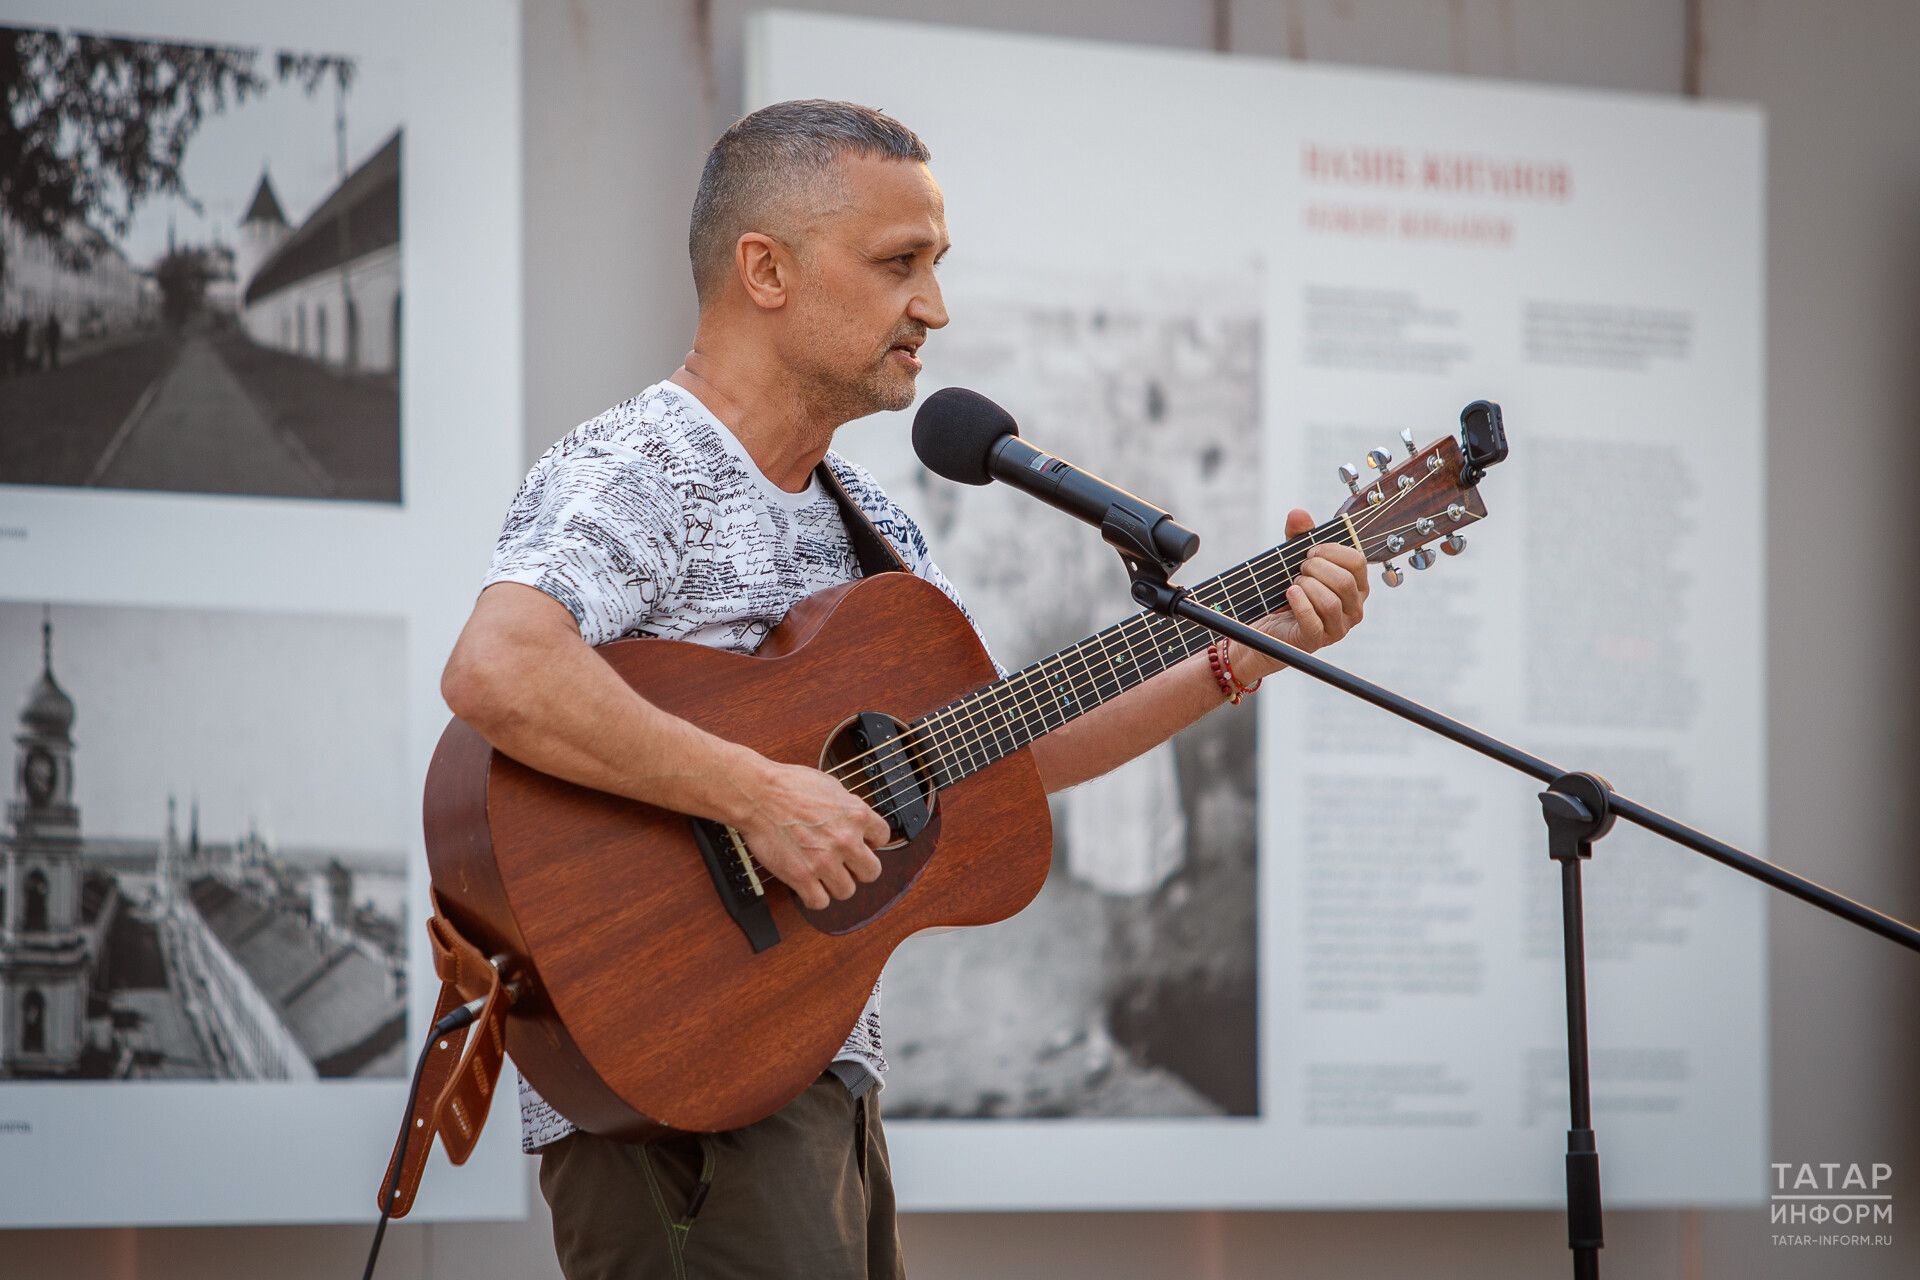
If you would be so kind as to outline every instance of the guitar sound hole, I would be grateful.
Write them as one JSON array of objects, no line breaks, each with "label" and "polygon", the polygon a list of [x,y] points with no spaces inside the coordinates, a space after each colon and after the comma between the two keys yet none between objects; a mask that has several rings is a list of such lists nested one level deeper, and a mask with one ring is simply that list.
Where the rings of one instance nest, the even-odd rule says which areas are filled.
[{"label": "guitar sound hole", "polygon": [[889,824],[891,839],[884,849],[893,849],[916,838],[931,819],[936,805],[937,790],[920,764],[906,724],[882,713],[868,712],[851,717],[832,733],[821,756],[820,768],[838,777],[849,790],[868,802]]}]

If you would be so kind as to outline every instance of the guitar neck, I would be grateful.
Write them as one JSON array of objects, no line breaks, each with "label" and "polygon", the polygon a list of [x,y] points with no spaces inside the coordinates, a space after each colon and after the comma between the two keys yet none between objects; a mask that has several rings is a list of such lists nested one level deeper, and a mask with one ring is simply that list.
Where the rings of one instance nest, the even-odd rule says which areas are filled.
[{"label": "guitar neck", "polygon": [[[909,736],[937,785],[951,785],[1058,729],[1205,648],[1214,635],[1199,624],[1143,611],[938,709],[910,725]],[[1284,606],[1286,594],[1312,545],[1335,542],[1356,545],[1352,523],[1341,516],[1190,588],[1193,600],[1249,624]]]}]

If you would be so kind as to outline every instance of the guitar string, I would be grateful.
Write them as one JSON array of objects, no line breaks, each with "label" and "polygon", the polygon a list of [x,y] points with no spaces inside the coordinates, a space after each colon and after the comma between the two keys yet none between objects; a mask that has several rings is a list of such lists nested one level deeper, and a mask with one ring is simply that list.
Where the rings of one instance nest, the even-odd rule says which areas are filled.
[{"label": "guitar string", "polygon": [[[1049,688],[1042,687],[1043,679],[1050,684],[1057,674],[1064,674],[1069,659],[1080,656],[1083,670],[1088,670],[1085,658],[1096,636],[1049,657],[1004,683],[998,690],[981,698],[978,694],[958,700],[919,723],[932,739],[955,727],[964,731],[949,745],[964,755],[971,766],[976,755],[984,755],[991,763],[992,751],[989,736],[997,746],[998,731],[991,728],[991,717],[997,713],[1003,726],[1007,724],[1007,704],[1011,701],[1024,723],[1033,712],[1043,710],[1043,699]],[[1275,566],[1272,562],[1276,556],[1290,579],[1295,576],[1317,542],[1309,542],[1297,560],[1289,558],[1284,546],[1239,566],[1239,572],[1251,580],[1265,607],[1264,592],[1259,589],[1260,578]],[[1391,497],[1366,509],[1361,522],[1371,528],[1383,518],[1386,511],[1439,472],[1430,468],[1417,481],[1396,490]],[[1169,618],[1174,634],[1171,638],[1185,642],[1196,624]],[[1161,636],[1147,636],[1150,651],[1163,659],[1162,672],[1173,664],[1165,662]],[[1224,575],[1196,591],[1218,586],[1225,589],[1232,607],[1234,590]],[[1094,646],[1111,667],[1110,638]],[[1115,630],[1122,633],[1136,621],[1153,617],[1142,614],[1121,624]],[[1331,522],[1300,536],[1304,537],[1338,528]],[[1138,661],[1132,651],[1132,635],[1119,635],[1127,645],[1130,659]],[[860,763],[863,757],[852,757],[841,765]],[[1156,619],[1140,629],[1149,630],[1159,625]],[[935,746],[944,757],[949,751],[936,742]],[[1364,545],[1368,535],[1361,533],[1361,541]],[[1183,652],[1176,661],[1189,655]],[[881,750],[892,744],[882,744]]]},{"label": "guitar string", "polygon": [[[1414,528],[1416,523],[1410,523],[1374,535],[1362,536],[1363,543],[1377,541],[1384,545],[1385,539],[1395,533]],[[901,755],[905,754],[905,745],[902,739],[895,739],[879,748],[871,749],[875,751],[892,750]],[[918,801],[910,800],[891,809],[883,811],[875,809],[884,820],[896,817],[903,808]],[[773,875],[767,868],[749,853],[749,860],[757,870]],[[850,788],[851,793],[867,801],[871,802],[871,794],[860,789]],[[1290,612],[1290,606],[1282,606],[1271,613]],[[1157,617],[1157,615],[1138,615],[1142,617]],[[1199,624],[1187,623],[1191,627]]]},{"label": "guitar string", "polygon": [[[1305,562],[1314,546],[1322,544],[1318,541],[1309,543],[1296,560],[1289,557],[1285,550],[1285,545],[1243,563],[1196,589],[1196,595],[1210,588],[1217,588],[1227,598],[1223,601],[1229,613],[1238,613],[1242,607],[1235,597],[1244,588],[1250,586],[1254,597],[1259,600],[1264,615],[1292,611],[1291,606],[1284,603],[1277,608],[1269,608],[1261,577],[1275,566],[1268,562],[1276,560],[1285,568],[1291,578],[1297,578],[1297,571]],[[1128,658],[1138,667],[1138,659],[1134,652],[1132,636],[1126,633],[1133,623],[1145,622],[1147,630],[1162,621],[1173,623],[1176,631],[1184,629],[1200,629],[1198,624],[1182,619],[1163,619],[1160,615],[1139,614],[1114,628],[1115,634],[1105,638],[1091,637],[1036,664],[1033,675],[1040,675],[1051,661],[1063,673],[1069,659],[1078,658],[1080,665],[1080,673],[1088,677],[1095,693],[1099,694],[1099,683],[1089,657],[1095,653],[1106,662],[1109,673],[1118,675],[1112,664],[1113,650],[1112,641],[1118,639],[1126,646]],[[1354,522],[1356,531],[1369,530],[1380,522],[1390,508],[1414,492],[1429,479],[1441,473],[1436,469],[1430,469],[1412,484],[1400,489],[1390,497],[1365,509],[1362,520]],[[875,763],[883,769],[903,760],[912,744],[902,736],[839,763],[827,774],[845,782],[839,771],[882,751],[892,758]],[[1041,695],[1045,691],[1035,686],[1030,675],[1020,691],[1021,698],[1028,698],[1028,705],[1018,711],[1024,725],[1031,713],[1042,709]],[[1387,538],[1418,526],[1417,520],[1380,533],[1361,532],[1362,553],[1372,555],[1366,544],[1378,542],[1383,547]],[[970,740],[957,744],[965,750],[970,765],[977,748],[986,746],[990,749],[979,753],[985,755],[999,745],[997,732],[991,743],[975,731]],[[937,714],[921,724],[924,728],[953,727],[964,717],[957,715],[946,716],[946,726],[940,726],[941,715]],[[943,768],[949,764],[949,753],[937,743],[928,743],[934,747]],[[975,712],[965,717],[970,722],[963,727],[976,731],[982,713]],[[1300,537],[1340,527],[1330,520],[1318,529],[1308,531]],[[872,795],[862,789],[850,788],[851,793],[870,803]],[[880,815],[883,819],[897,816],[901,806]],[[1165,655],[1158,646],[1150,646],[1149,651],[1164,659]],[[761,871],[767,869],[749,854],[749,861]],[[1046,726],[1042,711],[1043,734],[1061,726]],[[1001,702],[1009,690],[1004,690],[992,699]],[[1174,659],[1175,663],[1192,655],[1189,651]],[[1103,705],[1107,696],[1116,696],[1120,690],[1114,695],[1100,695],[1100,702],[1094,706]],[[1062,725],[1076,716],[1069,715],[1062,718]],[[1245,579],[1245,583],[1236,585],[1236,579]],[[1004,711],[1002,707],[1002,723],[1006,723]],[[1173,664],[1162,666],[1163,673]],[[1004,683],[1010,686],[1017,682],[1010,680]],[[1095,639],[1101,640],[1097,646],[1092,646]],[[986,764],[994,763],[994,759],[987,759]]]},{"label": "guitar string", "polygon": [[[892,764],[903,762],[908,753],[908,749],[912,745],[903,739],[894,739],[880,747],[872,749],[868,754],[873,754],[879,752],[886,752],[890,754],[890,759],[880,764],[879,767],[886,767]],[[877,788],[870,792],[863,783],[861,785],[848,789],[855,795],[864,800],[871,801],[873,794],[877,793]],[[1375,536],[1383,545],[1386,538],[1394,533],[1400,532],[1404,529],[1410,529],[1414,527],[1412,523],[1392,530],[1387,531]],[[883,818],[889,818],[897,815],[899,808],[880,813]],[[1292,611],[1290,606],[1283,605],[1279,608],[1270,610],[1271,613],[1290,612]],[[1198,624],[1183,619],[1179,621],[1187,627],[1202,630]],[[936,753],[944,757],[939,761],[943,766],[948,763],[948,759],[944,758],[949,754],[941,751],[940,753],[936,747]],[[1049,732],[1061,726],[1056,725],[1044,727],[1043,732]],[[1111,651],[1107,646],[1103,644],[1102,648],[1110,656]],[[1176,661],[1192,656],[1191,653],[1181,655],[1181,658]],[[1091,668],[1084,668],[1089,675],[1092,675]],[[1371,538],[1363,538],[1363,542],[1375,540]],[[907,801],[908,805],[913,801]],[[1063,719],[1062,724],[1066,723]],[[1113,669],[1109,666],[1109,670]],[[967,763],[971,763],[970,759]]]},{"label": "guitar string", "polygon": [[[1362,543],[1377,542],[1384,546],[1385,540],[1394,534],[1417,527],[1417,520],[1377,534],[1362,535]],[[880,747],[871,749],[867,754],[883,751],[889,751],[895,753],[896,757],[905,756],[907,744],[901,739],[894,739]],[[906,806],[917,803],[917,799],[906,801],[891,809],[883,811],[876,809],[876,813],[884,819],[890,819],[897,816]],[[750,862],[758,871],[765,872],[777,880],[777,876],[749,852],[748,857]],[[859,789],[849,788],[850,792],[865,801],[871,802],[871,795]],[[1284,611],[1291,612],[1291,607],[1283,606],[1270,612],[1277,613]],[[1136,615],[1136,618],[1150,618],[1159,619],[1159,615],[1145,614],[1147,615]],[[1197,627],[1199,625],[1182,620],[1176,620],[1188,626]],[[1258,593],[1256,584],[1256,593],[1261,595],[1264,608],[1264,593]],[[1384,503],[1375,509],[1384,509]],[[1225,576],[1220,580],[1224,584]],[[1183,658],[1192,655],[1187,653]],[[1404,489],[1403,493],[1411,491]],[[1047,728],[1046,733],[1052,730]],[[1305,562],[1303,556],[1301,562]]]},{"label": "guitar string", "polygon": [[[1135,672],[1144,669],[1134,639],[1143,640],[1145,651],[1160,661],[1160,674],[1190,656],[1191,621],[1140,613],[1111,629],[1113,634],[1090,637],[1042,661],[1024,681],[982,700],[968,715],[963,727],[969,731],[960,744],[971,767],[977,754],[1005,756],[1001,739],[1016,717],[1027,728],[1037,716],[1043,732],[1049,732],[1126,690],[1117,687],[1111,695],[1103,691],[1097,662],[1117,684],[1125,684],[1115,660],[1120,649]],[[1244,611],[1237,595],[1249,585],[1263,617],[1278,610],[1268,602],[1257,559],[1245,562],[1194,589],[1195,598],[1237,614]],[[1081,693],[1082,683],[1097,699],[1090,708]],[[1046,723],[1054,713],[1060,716],[1057,724]],[[1216,592],[1226,597],[1218,602],[1210,599]],[[1177,651],[1169,662],[1168,643]],[[1339,527],[1331,524],[1311,533]]]},{"label": "guitar string", "polygon": [[[1140,669],[1131,631],[1172,633],[1143,636],[1149,652],[1162,660],[1161,673],[1198,651],[1189,645],[1199,625],[1188,620],[1141,614],[1113,628],[1113,637],[1092,636],[1054,656],[1057,671],[1047,674],[1044,661],[1034,674],[1046,676],[1046,687],[1036,688],[1032,677],[1023,682],[1034,697],[1016,710],[1024,726],[1038,710],[1045,733],[1056,729],[1083,712],[1076,682],[1082,676],[1097,699],[1095,707],[1127,690],[1103,693],[1095,661],[1103,663],[1109,676],[1119,680],[1112,640],[1117,638],[1125,646],[1127,661]],[[1296,561],[1281,547],[1271,553],[1250,559],[1193,589],[1199,601],[1238,617],[1250,611],[1239,598],[1244,591],[1259,602],[1259,617],[1292,609],[1284,597],[1313,548],[1327,541],[1313,536],[1342,529],[1345,521],[1331,521],[1299,536],[1309,541]],[[1276,556],[1288,580],[1271,584],[1281,589],[1281,602],[1277,606],[1268,601],[1266,577]],[[1009,727],[1003,695],[996,695],[974,720],[999,712],[1002,727]],[[1065,711],[1058,725],[1046,725],[1048,693],[1054,706]],[[1376,524],[1392,500],[1369,507],[1368,525]],[[981,741],[977,732],[971,742],[963,742],[970,763]],[[1165,640],[1173,640],[1179,652],[1170,664],[1166,659]],[[1000,729],[989,729],[987,747],[999,747]],[[1421,483],[1417,482],[1395,491],[1394,502]],[[1068,697],[1060,697],[1058,679],[1065,678]],[[1217,602],[1209,599],[1216,591],[1225,598]],[[1361,551],[1365,551],[1366,534],[1360,535]],[[1066,669],[1077,661],[1078,673]]]},{"label": "guitar string", "polygon": [[[950,750],[972,764],[976,755],[990,762],[998,737],[991,718],[997,714],[1003,727],[1008,723],[1007,710],[1015,710],[1024,724],[1033,712],[1041,712],[1044,725],[1044,698],[1058,688],[1051,683],[1075,656],[1081,659],[1083,672],[1091,673],[1086,661],[1086,650],[1098,637],[1090,637],[1007,678],[994,692],[978,691],[940,709],[917,724],[915,730],[935,739],[953,729],[962,730],[948,745],[933,744],[944,758]],[[1309,543],[1296,560],[1286,555],[1286,544],[1236,567],[1239,573],[1251,581],[1265,608],[1265,593],[1259,589],[1260,578],[1272,569],[1275,556],[1289,578],[1294,577],[1318,541]],[[1385,538],[1415,525],[1411,524],[1374,536],[1364,531],[1379,523],[1389,509],[1441,472],[1430,468],[1418,480],[1364,510],[1363,519],[1354,522],[1364,544],[1372,537]],[[887,750],[905,750],[898,737],[838,763],[828,774],[845,781],[840,771],[863,764],[867,756]],[[1212,587],[1224,588],[1231,608],[1236,588],[1228,584],[1228,573],[1196,590]],[[1167,619],[1176,625],[1174,639],[1185,640],[1196,625],[1183,619]],[[1096,646],[1099,655],[1111,664],[1110,637]],[[1119,624],[1118,633],[1142,619],[1154,619],[1156,615],[1140,614]],[[1300,537],[1340,528],[1332,521]],[[1130,659],[1137,661],[1130,636],[1122,634]],[[1149,650],[1164,658],[1159,643],[1152,643]],[[1143,630],[1158,625],[1151,620]],[[1173,664],[1163,663],[1162,672]]]},{"label": "guitar string", "polygon": [[[972,769],[991,763],[1000,732],[992,728],[990,717],[997,714],[1003,727],[1010,727],[1006,712],[1013,709],[1025,725],[1037,713],[1045,726],[1044,699],[1056,674],[1065,674],[1068,661],[1078,658],[1083,673],[1092,675],[1089,655],[1097,653],[1112,671],[1113,640],[1121,640],[1137,668],[1138,660],[1128,628],[1144,622],[1143,632],[1171,622],[1174,636],[1146,636],[1149,651],[1163,659],[1162,672],[1174,664],[1165,661],[1164,639],[1188,640],[1198,625],[1183,619],[1166,619],[1142,613],[1120,624],[1112,637],[1090,637],[1004,680],[993,694],[960,699],[923,720],[915,727],[915,737],[926,736],[943,766],[964,761]],[[1281,547],[1236,567],[1239,575],[1251,582],[1264,610],[1267,603],[1259,582],[1278,562],[1292,579],[1318,542],[1312,542],[1294,559]],[[860,765],[864,773],[868,757],[887,752],[891,759],[873,762],[882,769],[901,762],[913,743],[904,735],[842,761],[826,772],[844,782],[847,770]],[[1365,510],[1363,521],[1355,521],[1356,531],[1375,527],[1391,508],[1440,472],[1430,469],[1418,480]],[[1240,588],[1231,584],[1231,571],[1195,590],[1222,589],[1229,612],[1238,613],[1242,607],[1234,597]],[[1362,553],[1372,554],[1365,544],[1386,539],[1417,525],[1417,521],[1380,533],[1361,532]],[[954,729],[961,731],[955,739],[943,744],[936,739]],[[1301,537],[1339,527],[1332,522]],[[1181,652],[1174,663],[1191,655]]]}]

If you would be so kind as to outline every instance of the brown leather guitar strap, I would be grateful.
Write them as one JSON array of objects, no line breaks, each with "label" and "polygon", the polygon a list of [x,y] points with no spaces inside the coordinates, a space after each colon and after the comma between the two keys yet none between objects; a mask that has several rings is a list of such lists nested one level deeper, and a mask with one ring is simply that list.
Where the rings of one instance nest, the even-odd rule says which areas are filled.
[{"label": "brown leather guitar strap", "polygon": [[[443,982],[434,1013],[435,1024],[461,1005],[484,998],[484,1007],[471,1024],[438,1036],[427,1058],[403,1140],[398,1138],[378,1195],[384,1198],[390,1185],[395,1189],[389,1215],[403,1218],[411,1207],[436,1134],[454,1165],[464,1164],[475,1147],[499,1081],[504,1054],[504,1020],[513,996],[488,958],[459,932],[442,912],[435,893],[434,914],[427,923],[435,970]],[[404,1139],[405,1159],[394,1181]]]},{"label": "brown leather guitar strap", "polygon": [[816,469],[822,484],[833,497],[839,508],[863,576],[872,576],[878,573],[896,571],[905,572],[909,569],[895,547],[872,523],[866,514],[846,491],[828,463],[823,460]]}]

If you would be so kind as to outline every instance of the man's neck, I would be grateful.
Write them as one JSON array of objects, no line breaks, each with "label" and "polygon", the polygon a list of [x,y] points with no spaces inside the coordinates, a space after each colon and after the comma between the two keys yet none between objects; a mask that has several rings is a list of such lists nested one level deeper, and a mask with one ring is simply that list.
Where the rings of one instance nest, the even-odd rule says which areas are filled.
[{"label": "man's neck", "polygon": [[696,345],[669,380],[695,396],[735,436],[768,480],[787,492],[802,492],[829,448],[837,423],[825,424],[815,419],[782,371],[755,365],[752,361],[723,360],[703,349],[696,338]]}]

